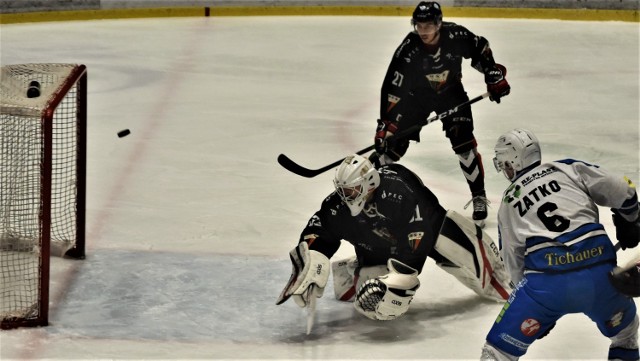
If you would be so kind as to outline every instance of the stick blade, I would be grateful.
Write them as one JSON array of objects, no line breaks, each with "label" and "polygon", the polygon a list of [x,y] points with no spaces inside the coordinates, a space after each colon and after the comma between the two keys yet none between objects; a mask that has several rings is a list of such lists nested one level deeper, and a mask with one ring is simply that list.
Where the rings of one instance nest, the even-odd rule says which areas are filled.
[{"label": "stick blade", "polygon": [[315,293],[315,289],[313,285],[312,284],[309,288],[309,303],[307,306],[307,323],[306,334],[308,335],[310,334],[314,324],[315,319],[316,303],[317,299]]},{"label": "stick blade", "polygon": [[277,159],[278,163],[283,167],[289,171],[298,175],[308,178],[312,178],[320,174],[319,172],[303,167],[299,165],[283,154],[280,154]]}]

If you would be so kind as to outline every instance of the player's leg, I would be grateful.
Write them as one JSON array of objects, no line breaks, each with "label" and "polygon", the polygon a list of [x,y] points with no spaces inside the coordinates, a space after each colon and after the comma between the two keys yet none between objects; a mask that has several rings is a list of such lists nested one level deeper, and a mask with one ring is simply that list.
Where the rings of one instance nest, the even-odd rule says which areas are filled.
[{"label": "player's leg", "polygon": [[[487,217],[487,207],[488,201],[486,197],[484,178],[484,169],[481,155],[477,149],[477,142],[473,133],[474,128],[472,111],[470,107],[466,107],[451,115],[443,119],[443,129],[451,144],[453,150],[458,157],[459,161],[459,165],[466,180],[472,196],[473,208],[473,213],[472,217],[478,225],[483,226],[484,221]],[[465,101],[470,100],[462,87],[458,87],[450,91],[447,95],[442,97],[443,101],[438,104],[438,112],[448,107],[452,107]]]},{"label": "player's leg", "polygon": [[[549,295],[545,290],[530,287],[526,278],[515,289],[503,307],[496,319],[486,338],[486,342],[482,350],[482,360],[517,360],[526,353],[531,344],[546,333],[564,313],[555,310],[559,308],[549,308],[532,298],[531,295],[548,297]],[[539,281],[535,281],[538,285],[545,284],[543,277]],[[545,277],[542,273],[538,276]]]},{"label": "player's leg", "polygon": [[335,261],[331,263],[335,297],[339,300],[349,302],[353,301],[356,292],[366,280],[375,278],[387,274],[388,270],[386,264],[375,265],[360,267],[357,256],[353,256],[348,258]]}]

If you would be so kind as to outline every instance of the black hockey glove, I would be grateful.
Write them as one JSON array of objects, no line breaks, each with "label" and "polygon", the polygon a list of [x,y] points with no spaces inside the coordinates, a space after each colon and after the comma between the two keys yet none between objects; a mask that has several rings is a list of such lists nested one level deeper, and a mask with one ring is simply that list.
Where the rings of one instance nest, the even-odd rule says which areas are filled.
[{"label": "black hockey glove", "polygon": [[386,120],[382,120],[378,119],[378,123],[374,140],[375,149],[376,153],[381,154],[381,155],[387,153],[388,150],[394,146],[394,138],[388,139],[388,138],[396,133],[398,129],[397,124]]},{"label": "black hockey glove", "polygon": [[640,216],[633,222],[628,222],[619,214],[617,210],[612,209],[613,214],[612,216],[614,224],[616,228],[616,238],[620,243],[622,250],[629,248],[634,248],[639,244],[640,238]]},{"label": "black hockey glove", "polygon": [[612,285],[621,293],[631,297],[640,297],[640,264],[638,264],[623,272],[617,273],[613,271],[609,273],[609,279]]},{"label": "black hockey glove", "polygon": [[490,94],[490,99],[496,103],[500,103],[501,97],[508,95],[510,92],[510,86],[506,79],[507,70],[503,65],[499,64],[495,64],[494,68],[485,73],[485,82],[487,85],[487,90]]}]

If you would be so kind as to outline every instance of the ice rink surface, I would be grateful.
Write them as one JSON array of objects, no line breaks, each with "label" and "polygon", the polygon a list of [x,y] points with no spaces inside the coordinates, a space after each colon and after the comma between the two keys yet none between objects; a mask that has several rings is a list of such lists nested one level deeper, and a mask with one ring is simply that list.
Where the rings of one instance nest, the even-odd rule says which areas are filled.
[{"label": "ice rink surface", "polygon": [[[318,303],[317,322],[310,336],[305,335],[306,315],[292,301],[276,307],[275,300],[291,274],[288,255],[305,223],[332,189],[332,170],[310,180],[289,173],[275,162],[281,152],[307,167],[320,168],[371,144],[378,111],[379,89],[392,54],[411,27],[406,17],[234,17],[130,20],[3,25],[0,30],[1,64],[63,62],[87,64],[89,77],[89,119],[87,260],[53,259],[50,327],[0,331],[0,359],[117,360],[258,359],[475,360],[501,305],[482,300],[428,260],[414,304],[404,318],[389,322],[374,322],[357,315],[351,305],[334,301],[330,285]],[[539,135],[545,159],[577,158],[626,175],[639,183],[639,27],[637,23],[534,20],[455,19],[447,18],[490,40],[496,60],[507,67],[512,93],[499,104],[485,100],[473,106],[479,151],[483,154],[490,209],[487,231],[497,241],[496,214],[507,181],[492,168],[492,148],[499,134],[515,127],[527,127]],[[413,143],[402,162],[423,178],[445,207],[470,216],[470,210],[462,209],[471,195],[439,123],[422,129],[422,143]],[[560,320],[550,336],[533,344],[524,360],[605,360],[609,343],[584,315],[571,315]],[[471,68],[468,59],[463,66],[465,86],[471,98],[484,92],[483,76]],[[354,248],[344,243],[335,258],[351,255]],[[611,232],[610,212],[602,210],[602,221]],[[119,139],[115,133],[128,127],[132,135]],[[622,262],[633,254],[629,251],[618,254]]]}]

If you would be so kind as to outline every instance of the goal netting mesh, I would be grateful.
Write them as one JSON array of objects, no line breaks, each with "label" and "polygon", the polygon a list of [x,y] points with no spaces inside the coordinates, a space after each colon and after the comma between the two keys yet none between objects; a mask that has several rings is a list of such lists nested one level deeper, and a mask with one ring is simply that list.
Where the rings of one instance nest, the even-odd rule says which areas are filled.
[{"label": "goal netting mesh", "polygon": [[[48,280],[48,261],[49,251],[53,255],[62,256],[77,245],[79,206],[78,182],[85,180],[79,178],[79,138],[82,133],[79,128],[80,104],[78,76],[84,72],[84,67],[72,64],[20,64],[1,67],[0,86],[0,320],[40,317],[42,290]],[[30,86],[37,88],[36,94],[26,95]]]}]

